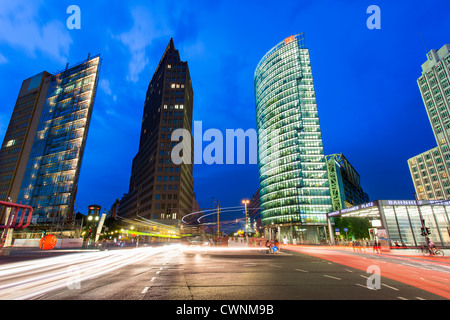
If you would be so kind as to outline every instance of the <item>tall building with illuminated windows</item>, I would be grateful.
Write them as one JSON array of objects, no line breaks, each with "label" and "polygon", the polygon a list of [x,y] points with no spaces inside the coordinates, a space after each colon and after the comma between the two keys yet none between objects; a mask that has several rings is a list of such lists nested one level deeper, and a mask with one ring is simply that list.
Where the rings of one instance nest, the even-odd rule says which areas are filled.
[{"label": "tall building with illuminated windows", "polygon": [[259,160],[260,194],[262,221],[266,231],[280,240],[286,238],[292,243],[317,243],[326,238],[327,213],[332,211],[330,191],[327,175],[326,160],[324,154],[310,60],[309,51],[304,42],[304,33],[286,38],[265,54],[257,66],[254,76],[254,81]]},{"label": "tall building with illuminated windows", "polygon": [[422,64],[422,74],[417,81],[437,145],[438,146],[409,159],[408,164],[417,196],[418,200],[439,200],[450,199],[450,87],[450,45],[447,44],[438,50],[430,50],[427,55],[427,61]]},{"label": "tall building with illuminated windows", "polygon": [[38,122],[33,139],[30,152],[21,156],[26,163],[21,181],[17,202],[27,203],[33,207],[33,215],[38,216],[38,223],[61,220],[73,213],[79,175],[93,107],[98,80],[98,76],[101,60],[99,55],[93,57],[89,55],[87,59],[71,67],[68,64],[64,70],[49,77],[48,89],[41,93],[46,97],[40,112],[33,115]]},{"label": "tall building with illuminated windows", "polygon": [[133,160],[128,193],[120,200],[119,215],[128,218],[141,218],[149,219],[154,222],[179,227],[182,219],[185,214],[192,212],[193,202],[193,165],[186,163],[176,164],[172,161],[171,150],[179,142],[172,142],[171,137],[174,130],[182,128],[192,133],[193,99],[193,90],[187,61],[181,61],[179,52],[175,47],[173,39],[171,38],[149,83],[144,105],[140,136],[139,149]]},{"label": "tall building with illuminated windows", "polygon": [[360,176],[345,156],[341,152],[341,154],[326,155],[327,163],[327,171],[329,182],[333,209],[334,211],[356,206],[356,205],[369,202],[369,195],[363,191],[360,181]]},{"label": "tall building with illuminated windows", "polygon": [[[17,200],[25,170],[39,121],[46,98],[48,88],[52,75],[44,71],[23,81],[13,111],[0,151],[0,201],[7,201],[16,202]],[[6,208],[0,208],[1,217],[0,224],[4,224]]]}]

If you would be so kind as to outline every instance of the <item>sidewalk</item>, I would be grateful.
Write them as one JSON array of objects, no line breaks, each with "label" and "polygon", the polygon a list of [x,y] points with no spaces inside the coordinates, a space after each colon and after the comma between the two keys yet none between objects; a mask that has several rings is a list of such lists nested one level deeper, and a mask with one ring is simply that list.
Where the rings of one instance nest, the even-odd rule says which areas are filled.
[{"label": "sidewalk", "polygon": [[[391,254],[400,255],[415,255],[422,256],[418,249],[391,249],[390,252]],[[450,258],[450,249],[439,249],[438,247],[438,250],[440,250],[444,252],[444,257]]]},{"label": "sidewalk", "polygon": [[363,247],[362,250],[355,249],[351,246],[326,245],[297,245],[290,244],[286,245],[282,245],[281,247],[287,248],[291,247],[295,248],[296,247],[315,247],[320,250],[321,249],[333,249],[342,250],[348,252],[362,253],[371,254],[377,254],[395,256],[411,256],[429,258],[434,258],[445,259],[450,261],[450,249],[444,249],[436,248],[444,252],[444,256],[435,257],[437,256],[424,255],[420,252],[418,248],[412,248],[402,249],[392,248],[388,251],[384,251],[380,253],[374,252],[372,247]]}]

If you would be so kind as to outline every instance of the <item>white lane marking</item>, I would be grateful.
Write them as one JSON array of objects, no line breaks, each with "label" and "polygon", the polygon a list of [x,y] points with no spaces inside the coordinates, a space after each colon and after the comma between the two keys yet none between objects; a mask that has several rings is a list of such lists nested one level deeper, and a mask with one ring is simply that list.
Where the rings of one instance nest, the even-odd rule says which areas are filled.
[{"label": "white lane marking", "polygon": [[425,299],[420,297],[416,297],[416,299],[421,300],[425,300]]},{"label": "white lane marking", "polygon": [[272,267],[282,268],[282,266],[274,265],[268,265]]},{"label": "white lane marking", "polygon": [[156,274],[157,275],[159,275],[161,271],[157,271]]},{"label": "white lane marking", "polygon": [[342,280],[342,279],[337,277],[326,275],[323,276],[326,277],[338,280]]},{"label": "white lane marking", "polygon": [[356,285],[370,290],[376,290],[376,288],[371,288],[367,286],[363,285],[357,283]]},{"label": "white lane marking", "polygon": [[310,271],[299,269],[294,269],[297,271],[307,273]]},{"label": "white lane marking", "polygon": [[403,297],[397,297],[398,299],[403,300],[409,300]]},{"label": "white lane marking", "polygon": [[156,278],[157,277],[152,277],[150,281],[151,282],[153,282]]},{"label": "white lane marking", "polygon": [[143,291],[140,293],[145,294],[149,289],[149,287],[145,287]]},{"label": "white lane marking", "polygon": [[347,271],[351,273],[353,273],[353,271],[348,269],[344,269]]},{"label": "white lane marking", "polygon": [[385,284],[381,284],[384,286],[393,290],[399,291],[399,289]]}]

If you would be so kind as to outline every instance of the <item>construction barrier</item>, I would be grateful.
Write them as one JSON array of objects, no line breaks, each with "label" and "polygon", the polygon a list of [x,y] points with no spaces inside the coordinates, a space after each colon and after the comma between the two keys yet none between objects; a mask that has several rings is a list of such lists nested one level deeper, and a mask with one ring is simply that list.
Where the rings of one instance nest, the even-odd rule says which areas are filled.
[{"label": "construction barrier", "polygon": [[[54,248],[54,249],[67,248],[82,248],[83,244],[83,239],[81,238],[66,238],[62,239],[57,239],[57,242]],[[13,247],[30,247],[39,248],[39,243],[40,239],[16,239],[13,244]]]}]

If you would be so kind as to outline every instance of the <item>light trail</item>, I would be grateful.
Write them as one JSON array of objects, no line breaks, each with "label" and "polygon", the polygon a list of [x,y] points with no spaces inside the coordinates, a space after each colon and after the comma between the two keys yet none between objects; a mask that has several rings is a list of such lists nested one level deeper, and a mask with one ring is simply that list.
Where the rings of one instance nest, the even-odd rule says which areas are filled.
[{"label": "light trail", "polygon": [[[189,223],[184,219],[192,215],[200,213],[211,212],[198,218],[197,217],[197,221],[202,218],[209,215],[216,214],[217,214],[217,209],[204,209],[206,210],[195,211],[197,212],[192,212],[184,216],[183,215],[182,222],[185,223]],[[244,209],[244,206],[237,206],[233,207],[220,207],[220,213],[227,212],[235,211],[239,211]],[[192,220],[191,221],[191,222],[195,220],[196,219]]]},{"label": "light trail", "polygon": [[95,278],[131,264],[139,262],[162,253],[167,254],[176,252],[182,249],[182,245],[172,245],[154,248],[148,247],[128,249],[121,249],[106,251],[94,251],[83,253],[76,253],[55,257],[24,261],[6,264],[0,266],[0,300],[22,300],[31,299],[35,297],[60,288],[65,288],[72,289],[80,285],[84,281]]}]

